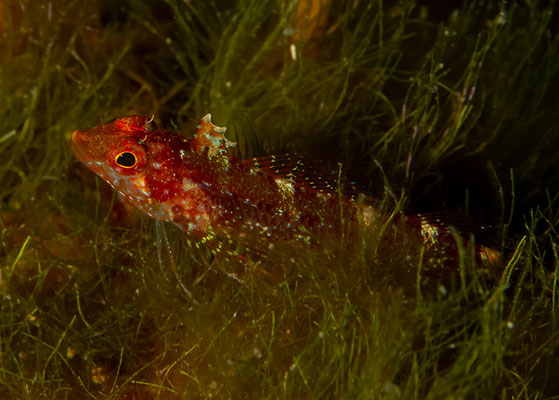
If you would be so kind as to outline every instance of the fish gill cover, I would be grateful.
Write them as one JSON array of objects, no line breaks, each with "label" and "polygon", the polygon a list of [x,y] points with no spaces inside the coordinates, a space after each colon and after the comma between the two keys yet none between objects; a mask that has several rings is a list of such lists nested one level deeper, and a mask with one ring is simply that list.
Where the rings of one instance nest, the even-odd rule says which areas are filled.
[{"label": "fish gill cover", "polygon": [[[559,391],[557,275],[558,256],[558,51],[556,2],[449,2],[444,8],[434,2],[280,0],[270,1],[32,1],[0,0],[0,170],[1,222],[0,397],[7,398],[442,398],[553,398]],[[195,246],[174,226],[162,227],[139,213],[73,157],[68,145],[72,133],[133,114],[154,115],[154,123],[191,139],[199,120],[210,111],[216,125],[227,127],[226,138],[239,144],[232,151],[236,159],[304,153],[312,160],[307,174],[330,177],[340,195],[344,185],[369,194],[383,217],[356,236],[331,236],[317,247],[285,245],[267,257],[234,248],[247,258],[241,280],[225,261],[213,257],[210,246]],[[456,269],[434,272],[421,246],[409,246],[410,238],[401,227],[403,217],[420,213],[432,224],[438,219],[461,230]],[[499,265],[484,269],[474,255],[477,242],[503,253]]]}]

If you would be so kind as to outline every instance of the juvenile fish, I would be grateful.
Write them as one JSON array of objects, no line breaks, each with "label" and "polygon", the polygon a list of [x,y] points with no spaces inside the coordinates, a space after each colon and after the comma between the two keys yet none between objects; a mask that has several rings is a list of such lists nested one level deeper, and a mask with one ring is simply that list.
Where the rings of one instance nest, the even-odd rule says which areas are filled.
[{"label": "juvenile fish", "polygon": [[[78,159],[137,207],[153,218],[174,223],[198,246],[205,245],[215,254],[240,255],[234,248],[237,243],[263,254],[285,243],[318,246],[322,238],[357,234],[361,226],[370,224],[379,214],[378,210],[358,195],[341,190],[337,171],[322,171],[306,164],[305,157],[298,155],[273,156],[243,160],[232,157],[229,150],[236,144],[224,138],[225,129],[212,124],[209,113],[200,122],[192,140],[169,131],[157,128],[150,118],[142,116],[134,116],[118,119],[111,123],[100,125],[87,131],[77,130],[72,134],[71,149]],[[429,250],[428,256],[444,264],[452,263],[456,255],[456,238],[443,224],[420,215],[404,216],[404,225],[415,233],[421,243]],[[499,253],[482,246],[477,246],[476,251],[481,262],[494,262]]]}]

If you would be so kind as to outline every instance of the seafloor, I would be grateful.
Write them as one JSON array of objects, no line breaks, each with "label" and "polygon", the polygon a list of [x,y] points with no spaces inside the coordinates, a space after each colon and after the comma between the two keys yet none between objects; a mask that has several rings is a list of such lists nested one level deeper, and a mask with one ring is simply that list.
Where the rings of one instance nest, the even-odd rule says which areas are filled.
[{"label": "seafloor", "polygon": [[[0,0],[0,399],[546,399],[559,398],[558,222],[559,218],[559,15],[555,1],[437,1],[223,0],[86,1]],[[176,226],[165,226],[170,246],[162,238],[162,225],[141,214],[74,158],[67,143],[72,132],[128,115],[153,115],[158,125],[191,136],[199,119],[209,112],[237,143],[236,158],[303,152],[343,170],[345,177],[373,197],[383,216],[426,213],[464,229],[464,235],[502,253],[502,260],[488,269],[475,260],[470,247],[460,249],[460,261],[454,270],[436,271],[420,255],[378,239],[387,231],[383,222],[351,242],[329,240],[314,248],[292,246],[261,263],[249,259],[242,281],[225,272],[224,261],[213,260],[206,249],[190,246]],[[261,270],[274,271],[274,280]]]}]

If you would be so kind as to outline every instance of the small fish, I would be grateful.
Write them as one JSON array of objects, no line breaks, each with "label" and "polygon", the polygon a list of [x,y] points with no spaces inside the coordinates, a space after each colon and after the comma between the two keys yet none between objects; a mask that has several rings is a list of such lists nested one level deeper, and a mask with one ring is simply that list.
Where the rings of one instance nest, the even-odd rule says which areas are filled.
[{"label": "small fish", "polygon": [[[246,160],[235,159],[229,151],[236,144],[224,138],[225,128],[214,126],[209,114],[202,118],[192,140],[156,127],[152,119],[142,116],[131,116],[95,127],[87,131],[77,130],[72,134],[71,149],[78,159],[137,207],[153,218],[174,223],[198,246],[205,245],[215,254],[240,255],[235,246],[240,244],[262,255],[286,243],[317,246],[326,235],[331,237],[356,234],[361,226],[370,224],[380,213],[363,195],[339,188],[342,182],[339,171],[308,164],[304,156],[298,155],[271,156]],[[420,241],[440,260],[449,260],[456,247],[454,235],[443,225],[424,216],[405,216],[405,225],[415,232]],[[494,255],[489,249],[478,246],[477,250],[482,261],[489,261]]]}]

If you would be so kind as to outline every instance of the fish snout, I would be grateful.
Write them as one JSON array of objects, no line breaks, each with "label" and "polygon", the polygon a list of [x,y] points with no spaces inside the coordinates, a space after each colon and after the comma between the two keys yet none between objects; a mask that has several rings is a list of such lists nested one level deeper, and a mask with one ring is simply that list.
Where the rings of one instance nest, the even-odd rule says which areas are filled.
[{"label": "fish snout", "polygon": [[72,133],[70,143],[69,141],[70,148],[75,156],[83,163],[89,162],[91,158],[87,150],[88,146],[88,141],[86,140],[87,136],[84,131],[77,130]]},{"label": "fish snout", "polygon": [[73,141],[71,142],[75,142],[79,140],[79,136],[84,132],[80,130],[75,130],[72,134],[71,140]]}]

